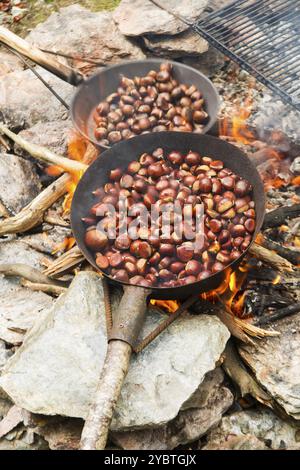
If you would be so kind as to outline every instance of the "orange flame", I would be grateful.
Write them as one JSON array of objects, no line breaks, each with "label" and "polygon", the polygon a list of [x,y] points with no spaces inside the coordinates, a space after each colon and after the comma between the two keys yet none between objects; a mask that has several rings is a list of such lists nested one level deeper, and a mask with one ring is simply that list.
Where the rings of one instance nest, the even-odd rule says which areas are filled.
[{"label": "orange flame", "polygon": [[295,177],[294,177],[291,182],[293,184],[291,185],[300,186],[300,175],[299,175]]},{"label": "orange flame", "polygon": [[156,306],[165,310],[169,313],[173,313],[178,309],[180,305],[177,301],[171,300],[157,300],[153,299],[149,301],[151,304]]},{"label": "orange flame", "polygon": [[53,255],[61,251],[67,251],[72,248],[75,244],[75,238],[73,237],[66,237],[63,241],[56,246],[52,252]]}]

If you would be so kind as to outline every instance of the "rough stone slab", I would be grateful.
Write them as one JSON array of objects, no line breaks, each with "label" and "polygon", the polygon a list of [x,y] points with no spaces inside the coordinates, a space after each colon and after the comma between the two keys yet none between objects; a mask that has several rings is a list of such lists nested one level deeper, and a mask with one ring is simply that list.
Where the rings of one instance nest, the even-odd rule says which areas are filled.
[{"label": "rough stone slab", "polygon": [[253,371],[257,380],[276,401],[282,406],[286,413],[290,415],[296,420],[300,420],[300,313],[281,320],[273,324],[274,330],[281,332],[280,336],[270,338],[259,341],[253,346],[244,345],[239,348],[240,354]]},{"label": "rough stone slab", "polygon": [[164,35],[160,36],[152,36],[144,37],[144,41],[147,48],[156,56],[176,59],[181,57],[188,56],[198,57],[200,55],[204,53],[208,50],[208,43],[202,37],[191,30],[190,30],[174,36],[168,36]]},{"label": "rough stone slab", "polygon": [[[104,295],[101,281],[95,272],[82,272],[76,276],[67,293],[59,298],[48,313],[43,313],[28,335],[22,346],[5,366],[0,382],[1,386],[17,405],[35,413],[54,415],[60,415],[85,418],[93,398],[106,350],[106,332],[104,316]],[[202,315],[191,317],[183,317],[176,322],[140,354],[132,359],[131,367],[127,376],[112,424],[114,430],[122,430],[163,424],[174,418],[183,404],[191,397],[199,386],[207,372],[213,369],[222,352],[229,337],[228,329],[215,317]],[[166,316],[161,315],[153,308],[149,308],[144,335]]]},{"label": "rough stone slab", "polygon": [[23,70],[24,66],[22,62],[13,54],[5,51],[0,51],[0,78],[8,73],[18,70]]},{"label": "rough stone slab", "polygon": [[[62,120],[50,122],[40,122],[28,129],[23,130],[18,134],[28,141],[32,143],[46,147],[59,155],[63,156],[67,156],[67,149],[68,139],[71,135],[72,123],[68,118],[67,120]],[[22,155],[29,155],[17,145],[15,145],[15,153]]]},{"label": "rough stone slab", "polygon": [[15,155],[0,153],[0,200],[9,212],[14,215],[18,212],[33,199],[38,195],[41,189],[41,185],[33,164]]},{"label": "rough stone slab", "polygon": [[222,386],[223,378],[223,373],[219,368],[208,373],[194,395],[194,401],[190,400],[182,409],[177,416],[177,417],[162,427],[135,431],[112,433],[111,438],[115,444],[126,450],[169,450],[173,449],[179,445],[183,445],[197,440],[220,421],[224,412],[230,407],[233,401],[233,397],[230,391],[226,387]]},{"label": "rough stone slab", "polygon": [[[40,122],[48,122],[67,119],[68,111],[34,74],[28,69],[26,70],[13,72],[6,75],[0,80],[0,119],[4,120],[8,126],[15,127],[31,127]],[[40,67],[35,68],[51,87],[69,104],[75,88]]]},{"label": "rough stone slab", "polygon": [[[146,34],[176,34],[186,30],[189,27],[184,23],[165,11],[156,6],[151,2],[147,0],[122,0],[118,7],[114,10],[113,17],[119,28],[122,33],[127,36],[138,36]],[[176,0],[168,0],[167,4],[167,8],[191,22],[197,21],[207,4],[207,0],[185,0],[184,2]]]},{"label": "rough stone slab", "polygon": [[[21,240],[0,240],[0,264],[13,263],[21,263],[33,267],[37,269],[41,269],[41,260],[46,256],[31,248],[25,243]],[[2,287],[0,283],[0,292],[2,289]],[[3,285],[3,291],[5,289],[5,285]],[[11,278],[7,278],[7,279],[11,280]]]},{"label": "rough stone slab", "polygon": [[0,338],[0,373],[6,363],[10,357],[11,357],[12,353],[8,348],[7,350],[5,343]]},{"label": "rough stone slab", "polygon": [[208,434],[207,445],[203,449],[217,448],[225,443],[230,437],[251,435],[255,437],[272,449],[288,449],[299,445],[299,428],[290,424],[276,416],[273,412],[260,406],[258,409],[236,412],[229,416],[223,417],[218,427],[214,429]]},{"label": "rough stone slab", "polygon": [[124,37],[117,28],[113,20],[111,12],[92,12],[84,8],[77,4],[59,9],[58,13],[53,13],[45,22],[38,25],[30,32],[26,39],[33,44],[41,48],[48,49],[82,57],[89,57],[107,63],[113,63],[117,62],[121,59],[141,59],[145,57],[141,49]]},{"label": "rough stone slab", "polygon": [[241,436],[228,436],[228,441],[216,442],[207,444],[202,450],[269,450],[269,448],[261,441],[254,436],[250,435],[243,435]]}]

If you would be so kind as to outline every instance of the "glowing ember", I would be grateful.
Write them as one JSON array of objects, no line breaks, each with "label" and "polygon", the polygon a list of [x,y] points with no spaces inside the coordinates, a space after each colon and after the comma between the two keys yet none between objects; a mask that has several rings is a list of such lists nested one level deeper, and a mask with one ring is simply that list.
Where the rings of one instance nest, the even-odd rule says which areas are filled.
[{"label": "glowing ember", "polygon": [[61,243],[56,246],[52,252],[53,255],[61,251],[67,251],[72,248],[75,244],[75,242],[76,242],[74,237],[66,237]]},{"label": "glowing ember", "polygon": [[291,182],[291,184],[296,186],[300,186],[300,175],[299,175],[295,177],[294,177]]}]

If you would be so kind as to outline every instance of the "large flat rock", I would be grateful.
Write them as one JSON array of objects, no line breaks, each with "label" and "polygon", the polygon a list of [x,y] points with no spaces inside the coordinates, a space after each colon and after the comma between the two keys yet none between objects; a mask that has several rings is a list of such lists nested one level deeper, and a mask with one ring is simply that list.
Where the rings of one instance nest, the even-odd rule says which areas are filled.
[{"label": "large flat rock", "polygon": [[22,62],[13,54],[9,52],[4,51],[0,51],[0,78],[8,73],[18,70],[23,70],[24,66]]},{"label": "large flat rock", "polygon": [[144,55],[140,48],[135,45],[121,34],[114,22],[110,12],[92,12],[76,4],[60,9],[57,13],[53,13],[45,22],[40,24],[33,29],[27,37],[28,41],[37,46],[42,48],[82,57],[89,57],[105,63],[115,63],[122,59],[143,59]]},{"label": "large flat rock", "polygon": [[[168,34],[173,35],[185,31],[188,27],[187,25],[164,10],[156,6],[148,0],[121,0],[119,6],[114,10],[113,17],[123,35],[132,36],[138,36],[146,34]],[[168,0],[166,7],[178,15],[180,15],[190,22],[194,22],[201,14],[207,4],[207,0],[185,0],[184,2],[177,0]]]},{"label": "large flat rock", "polygon": [[[40,122],[29,128],[23,130],[18,134],[29,142],[46,147],[59,155],[67,156],[67,151],[68,141],[71,136],[72,122],[68,119],[66,120],[61,120],[50,122]],[[22,155],[29,155],[17,145],[15,145],[15,152]]]},{"label": "large flat rock", "polygon": [[265,339],[257,342],[255,346],[242,345],[239,349],[241,355],[245,361],[253,371],[257,380],[288,414],[297,420],[300,420],[300,314],[297,314],[277,322],[273,325],[275,330],[281,332],[280,336]]},{"label": "large flat rock", "polygon": [[0,153],[0,200],[12,216],[18,212],[33,199],[38,195],[41,189],[41,185],[33,164],[16,155]]},{"label": "large flat rock", "polygon": [[[67,416],[85,418],[93,398],[106,351],[106,332],[104,310],[104,297],[102,283],[97,274],[90,272],[81,272],[75,278],[66,294],[60,297],[48,312],[42,313],[16,354],[7,362],[0,380],[0,385],[17,405],[35,413],[53,415],[57,414]],[[215,317],[203,315],[192,317],[188,316],[180,318],[141,353],[132,359],[130,369],[125,381],[112,423],[112,429],[116,431],[162,425],[174,418],[185,403],[191,398],[202,382],[206,373],[214,369],[229,337],[228,329]],[[164,318],[157,310],[149,307],[143,335]]]},{"label": "large flat rock", "polygon": [[[30,127],[39,122],[48,122],[67,119],[68,114],[67,110],[34,74],[30,69],[20,71],[16,71],[5,75],[0,81],[0,106],[2,119],[11,127]],[[72,96],[75,91],[74,87],[41,68],[35,68],[48,84],[69,104]]]},{"label": "large flat rock", "polygon": [[145,429],[136,431],[116,432],[111,434],[111,438],[115,444],[126,450],[170,450],[180,445],[184,445],[198,439],[214,426],[218,424],[221,419],[223,414],[232,404],[233,397],[230,391],[222,385],[223,379],[223,372],[218,368],[206,374],[203,381],[195,393],[193,399],[188,402],[174,419],[165,425],[158,428]]}]

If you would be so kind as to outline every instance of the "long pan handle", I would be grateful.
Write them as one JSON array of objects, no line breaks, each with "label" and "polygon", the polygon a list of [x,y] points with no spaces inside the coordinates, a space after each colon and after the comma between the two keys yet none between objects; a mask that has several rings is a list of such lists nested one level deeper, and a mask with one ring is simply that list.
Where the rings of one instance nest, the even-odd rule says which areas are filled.
[{"label": "long pan handle", "polygon": [[109,336],[109,340],[107,352],[104,364],[99,381],[96,393],[82,432],[80,447],[81,450],[101,450],[105,449],[110,425],[115,407],[121,392],[123,382],[127,373],[132,352],[136,345],[137,338],[143,325],[146,309],[146,300],[149,294],[149,289],[145,289],[135,286],[129,286],[124,289],[124,293],[115,316],[113,328]]},{"label": "long pan handle", "polygon": [[60,78],[75,86],[76,86],[83,81],[83,77],[84,76],[67,65],[61,63],[53,57],[48,55],[18,36],[13,33],[3,26],[0,26],[0,41],[12,49],[15,50],[21,54]]}]

